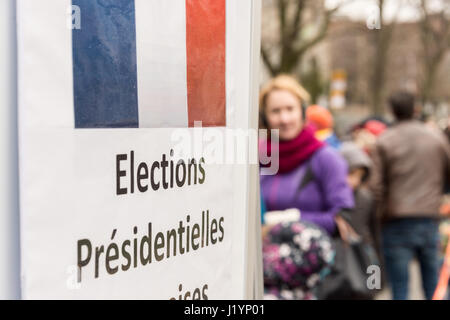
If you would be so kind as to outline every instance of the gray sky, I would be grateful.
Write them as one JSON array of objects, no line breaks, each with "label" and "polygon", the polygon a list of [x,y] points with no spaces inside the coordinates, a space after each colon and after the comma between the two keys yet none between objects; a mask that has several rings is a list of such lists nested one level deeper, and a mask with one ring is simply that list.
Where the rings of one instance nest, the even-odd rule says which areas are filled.
[{"label": "gray sky", "polygon": [[[389,20],[396,16],[398,11],[398,21],[411,21],[416,20],[418,16],[418,12],[412,4],[416,0],[386,0],[385,18]],[[340,14],[342,14],[358,20],[365,20],[377,13],[377,0],[353,0],[351,4],[346,5],[340,10]],[[442,0],[429,0],[431,10],[434,8],[438,8],[442,6]],[[326,0],[326,5],[329,7],[333,7],[338,3],[344,2],[349,0]]]}]

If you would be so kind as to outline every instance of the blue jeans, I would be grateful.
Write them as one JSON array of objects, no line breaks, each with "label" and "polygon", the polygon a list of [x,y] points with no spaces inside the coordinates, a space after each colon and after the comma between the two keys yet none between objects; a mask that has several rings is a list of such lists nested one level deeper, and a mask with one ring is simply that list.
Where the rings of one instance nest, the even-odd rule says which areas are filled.
[{"label": "blue jeans", "polygon": [[422,283],[426,299],[431,299],[437,285],[439,268],[438,256],[439,236],[438,223],[436,220],[424,218],[404,218],[391,221],[384,225],[382,229],[382,243],[386,269],[388,279],[392,286],[393,300],[405,300],[408,298],[409,268],[409,264],[415,256],[420,264]]}]

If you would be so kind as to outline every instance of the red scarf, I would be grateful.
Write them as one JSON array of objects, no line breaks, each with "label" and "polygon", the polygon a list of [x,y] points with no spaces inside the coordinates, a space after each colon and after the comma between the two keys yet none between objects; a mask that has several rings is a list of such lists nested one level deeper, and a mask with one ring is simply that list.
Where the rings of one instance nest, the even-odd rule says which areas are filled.
[{"label": "red scarf", "polygon": [[[315,138],[313,127],[305,126],[298,136],[292,140],[279,142],[279,173],[286,173],[296,168],[311,157],[314,153],[324,145],[324,143]],[[273,148],[277,147],[276,145],[272,146],[271,141],[267,141],[267,155],[270,156]],[[263,148],[264,143],[259,145]]]}]

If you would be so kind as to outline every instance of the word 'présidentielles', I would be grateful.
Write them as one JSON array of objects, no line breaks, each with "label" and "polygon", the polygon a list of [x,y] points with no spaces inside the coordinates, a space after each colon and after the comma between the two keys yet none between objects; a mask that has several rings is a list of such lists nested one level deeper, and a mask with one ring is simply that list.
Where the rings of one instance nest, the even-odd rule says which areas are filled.
[{"label": "word 'pr\u00e9sidentielles'", "polygon": [[196,223],[191,224],[191,219],[190,215],[186,215],[186,225],[183,220],[179,221],[178,227],[162,232],[154,233],[152,222],[148,223],[147,234],[138,236],[138,229],[135,225],[133,229],[134,238],[124,240],[119,243],[113,242],[117,232],[117,228],[113,230],[110,244],[93,246],[91,240],[85,238],[77,241],[77,252],[78,282],[82,282],[82,269],[90,267],[95,279],[100,276],[100,268],[104,267],[107,274],[113,275],[120,271],[127,271],[131,268],[135,268],[148,265],[154,261],[159,262],[172,256],[181,255],[207,247],[210,245],[215,245],[223,241],[225,233],[224,226],[225,221],[224,217],[210,219],[210,215],[209,210],[202,211],[201,220]]}]

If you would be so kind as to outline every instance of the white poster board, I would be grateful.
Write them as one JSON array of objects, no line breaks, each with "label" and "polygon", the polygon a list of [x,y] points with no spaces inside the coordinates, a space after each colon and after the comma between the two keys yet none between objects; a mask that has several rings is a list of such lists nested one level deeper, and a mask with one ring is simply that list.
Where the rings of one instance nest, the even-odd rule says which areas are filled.
[{"label": "white poster board", "polygon": [[[253,32],[259,1],[221,0],[209,1],[212,10],[195,10],[196,1],[172,0],[169,7],[167,0],[17,0],[19,87],[19,124],[22,291],[23,298],[92,299],[241,299],[253,297],[254,291],[247,281],[255,276],[248,274],[249,256],[248,228],[256,213],[249,210],[249,165],[223,161],[232,151],[219,152],[216,145],[238,129],[249,130],[254,124],[252,118],[256,117],[253,59],[260,46],[254,46]],[[243,149],[233,156],[248,158],[247,149]],[[203,121],[209,128],[194,128],[198,120]],[[210,29],[198,24],[207,21],[212,14]],[[256,141],[251,141],[250,148],[256,147]]]},{"label": "white poster board", "polygon": [[0,4],[0,117],[0,174],[3,180],[0,189],[0,299],[20,299],[20,291],[19,276],[20,272],[19,253],[19,233],[18,178],[17,132],[16,67],[15,18],[15,0],[2,0]]}]

